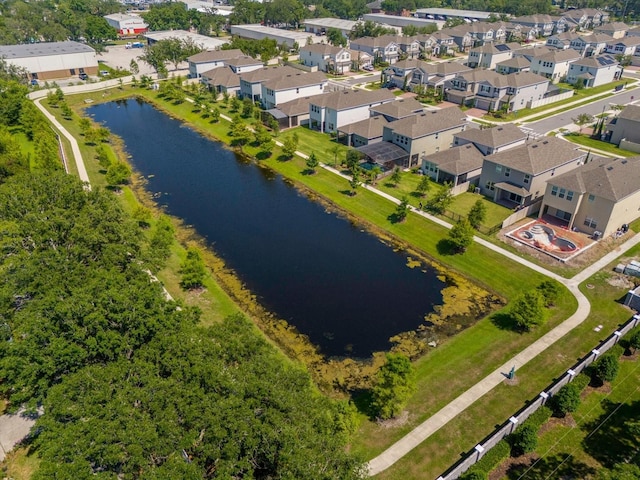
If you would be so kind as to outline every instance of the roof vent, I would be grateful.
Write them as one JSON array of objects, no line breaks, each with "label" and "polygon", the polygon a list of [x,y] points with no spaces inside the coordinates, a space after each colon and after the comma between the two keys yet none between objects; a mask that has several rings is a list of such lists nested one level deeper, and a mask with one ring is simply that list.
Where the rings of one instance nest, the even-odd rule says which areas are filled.
[{"label": "roof vent", "polygon": [[550,143],[549,142],[545,140],[545,141],[542,142],[542,144],[546,145],[546,144]]},{"label": "roof vent", "polygon": [[613,166],[608,166],[607,169],[608,171],[612,171],[613,170]]},{"label": "roof vent", "polygon": [[533,144],[532,146],[531,144],[531,148],[536,148],[539,146],[537,144]]},{"label": "roof vent", "polygon": [[620,162],[624,165],[625,164],[627,164],[627,160],[625,159]]}]

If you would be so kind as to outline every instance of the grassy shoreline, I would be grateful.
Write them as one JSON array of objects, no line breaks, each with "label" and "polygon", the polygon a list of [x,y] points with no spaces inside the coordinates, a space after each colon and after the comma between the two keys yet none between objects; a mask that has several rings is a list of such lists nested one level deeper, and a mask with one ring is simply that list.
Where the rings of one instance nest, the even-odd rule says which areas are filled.
[{"label": "grassy shoreline", "polygon": [[[450,339],[415,362],[419,379],[418,392],[409,403],[409,421],[400,427],[385,429],[365,419],[358,436],[352,447],[354,451],[370,457],[381,451],[463,391],[488,372],[496,368],[518,351],[567,317],[575,310],[575,299],[569,298],[558,307],[543,329],[526,336],[498,328],[488,317]],[[259,163],[279,173],[310,194],[319,196],[342,211],[350,218],[359,219],[376,232],[400,239],[400,243],[414,249],[508,298],[536,285],[545,278],[476,245],[472,246],[464,256],[452,256],[437,247],[446,234],[446,230],[412,214],[404,224],[391,224],[387,219],[395,208],[393,204],[362,188],[354,198],[340,192],[348,188],[347,182],[326,171],[310,176],[302,173],[306,168],[302,159],[278,161],[278,148],[272,157]],[[581,355],[592,343],[592,317],[597,316],[600,309],[594,309],[591,318],[572,335],[567,336],[519,372],[524,388],[512,389],[501,387],[483,397],[467,412],[457,418],[379,478],[424,478],[425,472],[434,473],[434,478],[456,460],[459,453],[468,449],[507,415],[521,407],[523,401],[533,395],[563,369],[562,361]],[[222,121],[217,125],[212,125],[191,112],[192,106],[167,104],[150,92],[142,92],[153,104],[161,103],[164,111],[189,123],[206,135],[228,143],[228,123]],[[137,92],[128,89],[102,100],[128,97]],[[598,321],[607,327],[615,320],[605,317]],[[248,146],[246,154],[255,158],[256,150]],[[333,164],[329,155],[321,161]]]}]

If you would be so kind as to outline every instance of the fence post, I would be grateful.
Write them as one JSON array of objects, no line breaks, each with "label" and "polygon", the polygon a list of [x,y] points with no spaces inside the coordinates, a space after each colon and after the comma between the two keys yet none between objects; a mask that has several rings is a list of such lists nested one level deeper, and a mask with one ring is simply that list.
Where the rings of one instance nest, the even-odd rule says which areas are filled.
[{"label": "fence post", "polygon": [[616,338],[614,343],[617,344],[619,341],[622,335],[620,331],[616,330],[613,334]]},{"label": "fence post", "polygon": [[544,391],[539,394],[539,395],[542,399],[542,401],[541,406],[546,404],[547,399],[548,401],[549,395],[549,394]]},{"label": "fence post", "polygon": [[518,422],[518,420],[516,417],[512,416],[511,418],[510,416],[509,422],[511,423],[510,430],[510,435],[514,431]]}]

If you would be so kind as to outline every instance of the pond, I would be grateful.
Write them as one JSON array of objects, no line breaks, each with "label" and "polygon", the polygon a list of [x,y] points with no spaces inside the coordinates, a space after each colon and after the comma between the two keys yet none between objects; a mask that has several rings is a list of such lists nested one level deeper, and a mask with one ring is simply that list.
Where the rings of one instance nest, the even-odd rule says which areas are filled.
[{"label": "pond", "polygon": [[273,172],[242,159],[219,143],[206,138],[144,102],[130,100],[94,105],[87,110],[90,115],[124,140],[133,168],[148,179],[147,189],[170,215],[180,218],[206,240],[212,249],[256,296],[263,307],[294,326],[327,356],[369,357],[373,352],[390,348],[389,338],[401,332],[415,330],[442,300],[441,289],[445,286],[431,267],[408,268],[406,253],[397,252],[343,218],[303,195]]}]

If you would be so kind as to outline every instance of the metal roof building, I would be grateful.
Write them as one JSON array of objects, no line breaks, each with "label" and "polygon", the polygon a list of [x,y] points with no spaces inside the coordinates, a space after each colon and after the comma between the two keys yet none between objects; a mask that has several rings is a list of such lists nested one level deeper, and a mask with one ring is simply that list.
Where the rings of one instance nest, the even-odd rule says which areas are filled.
[{"label": "metal roof building", "polygon": [[363,14],[363,21],[372,21],[381,24],[401,28],[410,25],[421,27],[436,25],[439,30],[446,23],[442,20],[438,21],[431,19],[392,15],[388,15],[379,13],[372,13],[370,14]]},{"label": "metal roof building", "polygon": [[95,75],[98,71],[98,64],[95,50],[87,45],[72,41],[54,42],[0,46],[0,57],[4,58],[6,62],[26,70],[32,79],[47,80],[66,78],[85,73],[89,75]]},{"label": "metal roof building", "polygon": [[440,20],[445,20],[449,18],[461,18],[471,20],[488,20],[492,12],[465,10],[442,8],[425,8],[416,10],[416,15],[421,18],[432,18]]},{"label": "metal roof building", "polygon": [[305,19],[303,23],[306,31],[311,33],[322,34],[330,28],[334,28],[340,30],[344,36],[348,36],[352,29],[358,22],[356,21],[346,20],[335,18],[315,18],[311,19]]},{"label": "metal roof building", "polygon": [[246,25],[230,25],[231,34],[244,38],[259,40],[266,38],[275,39],[279,45],[284,43],[292,49],[295,42],[300,46],[306,46],[308,38],[312,38],[312,43],[318,43],[314,37],[309,35],[309,33],[282,29],[264,26],[259,24],[250,24]]},{"label": "metal roof building", "polygon": [[143,35],[150,45],[162,40],[166,40],[172,38],[177,38],[181,40],[185,40],[190,39],[194,44],[198,45],[205,50],[215,50],[221,47],[223,44],[228,43],[228,39],[221,39],[193,33],[182,30],[169,30],[167,31],[163,31],[149,32]]}]

